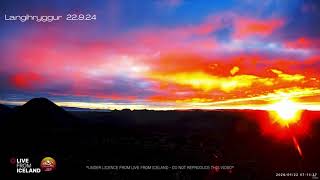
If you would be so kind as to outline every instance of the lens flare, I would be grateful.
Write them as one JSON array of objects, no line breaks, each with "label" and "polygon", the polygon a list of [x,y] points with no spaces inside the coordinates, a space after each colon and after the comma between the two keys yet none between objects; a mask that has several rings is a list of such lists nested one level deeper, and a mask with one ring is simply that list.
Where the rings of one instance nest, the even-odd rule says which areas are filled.
[{"label": "lens flare", "polygon": [[303,154],[299,144],[295,136],[296,132],[297,133],[295,128],[299,126],[298,121],[302,118],[302,111],[303,111],[299,106],[299,104],[292,100],[288,98],[284,98],[279,101],[275,103],[268,107],[270,116],[273,122],[275,122],[281,125],[281,131],[277,131],[280,132],[284,132],[287,136],[292,137],[293,143],[301,158],[303,158]]},{"label": "lens flare", "polygon": [[303,158],[302,150],[301,149],[299,144],[297,140],[293,135],[292,138],[294,145],[298,152],[301,158],[302,157]]},{"label": "lens flare", "polygon": [[295,102],[289,99],[283,99],[280,101],[275,103],[269,107],[270,109],[270,114],[275,121],[280,124],[284,126],[288,126],[290,124],[296,123],[300,120],[302,111]]}]

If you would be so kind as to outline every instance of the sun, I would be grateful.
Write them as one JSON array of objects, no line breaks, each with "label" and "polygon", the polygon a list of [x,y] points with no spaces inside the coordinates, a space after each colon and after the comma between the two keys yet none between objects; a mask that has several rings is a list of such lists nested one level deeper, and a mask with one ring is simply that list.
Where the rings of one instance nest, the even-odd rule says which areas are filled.
[{"label": "sun", "polygon": [[270,109],[270,113],[274,120],[280,124],[286,126],[287,126],[290,124],[298,122],[300,119],[302,110],[299,108],[297,103],[291,100],[286,98],[273,104],[269,107]]}]

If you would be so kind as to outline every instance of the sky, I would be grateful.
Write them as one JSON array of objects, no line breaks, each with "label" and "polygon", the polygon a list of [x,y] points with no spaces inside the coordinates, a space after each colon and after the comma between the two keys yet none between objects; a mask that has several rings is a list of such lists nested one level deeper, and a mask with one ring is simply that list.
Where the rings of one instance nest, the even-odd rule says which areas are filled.
[{"label": "sky", "polygon": [[[34,97],[46,97],[59,105],[86,108],[109,109],[265,109],[268,105],[285,98],[294,99],[302,108],[320,110],[320,2],[316,0],[267,0],[263,1],[243,0],[210,0],[206,1],[178,0],[110,0],[106,1],[92,0],[58,0],[54,1],[30,0],[26,1],[10,0],[0,2],[0,104],[22,104]],[[26,14],[36,16],[62,16],[61,20],[52,22],[20,21],[9,21],[5,19],[11,16],[22,16]],[[72,21],[65,20],[68,14],[95,16],[97,19]]]}]

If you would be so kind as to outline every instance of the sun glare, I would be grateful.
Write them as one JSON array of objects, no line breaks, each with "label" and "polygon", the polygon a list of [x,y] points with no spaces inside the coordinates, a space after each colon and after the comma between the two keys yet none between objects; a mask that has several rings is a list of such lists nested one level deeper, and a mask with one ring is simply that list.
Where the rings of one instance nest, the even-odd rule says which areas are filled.
[{"label": "sun glare", "polygon": [[289,99],[282,99],[282,100],[271,105],[270,110],[270,112],[274,120],[282,125],[288,126],[290,124],[295,123],[300,120],[301,113],[302,111],[295,102]]}]

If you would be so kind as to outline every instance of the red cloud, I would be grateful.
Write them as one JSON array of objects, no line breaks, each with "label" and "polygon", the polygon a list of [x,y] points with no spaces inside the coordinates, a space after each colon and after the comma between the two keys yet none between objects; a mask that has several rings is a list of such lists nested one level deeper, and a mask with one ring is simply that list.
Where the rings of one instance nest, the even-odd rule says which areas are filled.
[{"label": "red cloud", "polygon": [[284,21],[281,19],[266,19],[268,20],[263,19],[259,19],[243,17],[239,17],[241,18],[235,18],[234,21],[234,37],[237,38],[242,39],[251,36],[267,36],[269,35],[284,25]]},{"label": "red cloud", "polygon": [[163,52],[178,51],[191,51],[198,52],[211,51],[217,47],[217,43],[214,38],[209,35],[220,27],[216,22],[205,22],[197,25],[180,26],[173,28],[141,28],[135,31],[126,34],[122,40],[123,43],[122,46],[129,46],[126,44],[133,44],[133,46],[129,47],[130,49],[143,50],[159,51]]},{"label": "red cloud", "polygon": [[38,74],[30,72],[25,72],[27,73],[18,73],[12,76],[11,79],[11,83],[16,87],[22,89],[28,89],[33,88],[38,85],[42,83],[43,83],[44,79]]},{"label": "red cloud", "polygon": [[285,47],[292,48],[311,49],[309,48],[319,48],[320,44],[320,40],[318,39],[313,39],[306,37],[301,37],[295,40],[291,41],[285,43]]}]

